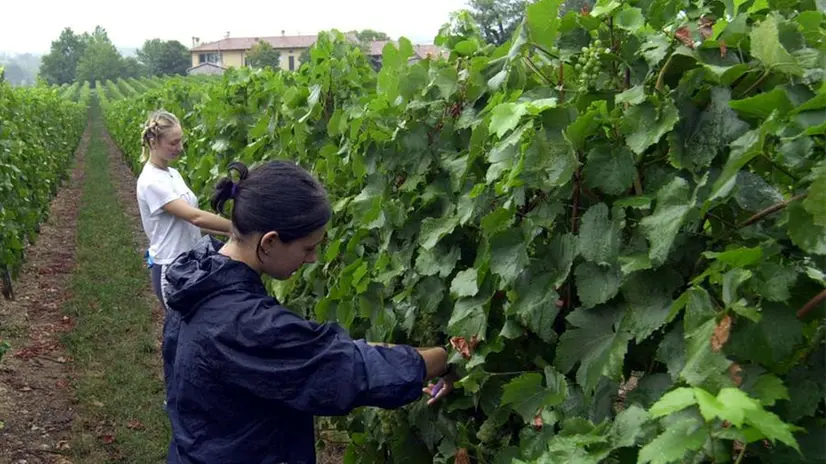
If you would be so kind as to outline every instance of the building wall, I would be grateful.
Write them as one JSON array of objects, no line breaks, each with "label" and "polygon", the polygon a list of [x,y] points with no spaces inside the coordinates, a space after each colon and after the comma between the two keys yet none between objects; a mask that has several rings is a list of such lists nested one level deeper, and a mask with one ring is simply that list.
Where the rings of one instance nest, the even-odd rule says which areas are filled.
[{"label": "building wall", "polygon": [[239,67],[244,66],[244,60],[245,52],[241,50],[234,50],[230,51],[215,51],[191,52],[192,67],[201,64],[200,55],[205,54],[214,54],[218,55],[219,60],[218,64],[225,67]]},{"label": "building wall", "polygon": [[[236,50],[231,51],[211,52],[191,52],[192,65],[193,67],[201,64],[200,59],[200,54],[218,54],[220,60],[218,64],[224,67],[240,67],[245,66],[245,58],[248,51]],[[293,57],[294,66],[293,70],[297,70],[301,66],[300,57],[304,49],[299,48],[293,49],[278,49],[280,56],[279,67],[284,70],[290,70],[290,57]]]},{"label": "building wall", "polygon": [[279,65],[281,69],[286,70],[290,70],[289,66],[290,62],[290,58],[292,55],[294,62],[294,69],[292,70],[297,70],[300,66],[300,57],[304,49],[296,48],[298,49],[279,49],[280,56]]}]

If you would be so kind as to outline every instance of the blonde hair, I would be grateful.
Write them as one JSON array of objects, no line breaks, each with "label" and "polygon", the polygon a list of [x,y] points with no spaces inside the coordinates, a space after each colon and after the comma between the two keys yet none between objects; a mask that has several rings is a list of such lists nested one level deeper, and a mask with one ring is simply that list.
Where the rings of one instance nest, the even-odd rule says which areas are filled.
[{"label": "blonde hair", "polygon": [[152,113],[144,124],[141,136],[142,142],[142,151],[140,159],[141,163],[148,161],[150,152],[150,141],[159,141],[166,132],[180,125],[178,118],[173,114],[161,109]]}]

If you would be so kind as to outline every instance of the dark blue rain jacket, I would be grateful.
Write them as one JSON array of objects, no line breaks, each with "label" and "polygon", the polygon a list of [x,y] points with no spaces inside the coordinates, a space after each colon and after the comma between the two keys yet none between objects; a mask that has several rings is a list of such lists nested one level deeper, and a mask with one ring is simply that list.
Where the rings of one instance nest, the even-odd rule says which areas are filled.
[{"label": "dark blue rain jacket", "polygon": [[163,346],[164,372],[167,390],[167,407],[173,434],[168,456],[169,464],[211,463],[220,464],[315,463],[313,415],[344,415],[357,406],[400,407],[421,397],[426,371],[423,359],[412,347],[400,346],[390,348],[370,346],[363,340],[353,340],[339,326],[308,321],[284,308],[267,293],[259,275],[246,265],[216,253],[223,243],[205,236],[191,252],[183,254],[166,267],[163,291],[167,307]]}]

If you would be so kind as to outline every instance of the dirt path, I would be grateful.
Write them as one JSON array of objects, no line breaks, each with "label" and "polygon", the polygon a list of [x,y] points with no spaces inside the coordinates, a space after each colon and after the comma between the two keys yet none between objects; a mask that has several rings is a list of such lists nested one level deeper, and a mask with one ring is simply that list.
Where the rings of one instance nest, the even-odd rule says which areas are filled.
[{"label": "dirt path", "polygon": [[74,322],[62,312],[61,305],[69,296],[67,288],[75,266],[76,226],[84,174],[84,158],[89,145],[92,126],[88,125],[78,146],[70,178],[52,201],[49,220],[43,224],[35,244],[26,250],[26,262],[20,277],[14,283],[16,301],[0,300],[0,337],[8,338],[13,347],[0,364],[0,464],[69,463],[63,453],[67,450],[74,414],[68,365],[71,361],[60,342],[61,335],[72,328]]}]

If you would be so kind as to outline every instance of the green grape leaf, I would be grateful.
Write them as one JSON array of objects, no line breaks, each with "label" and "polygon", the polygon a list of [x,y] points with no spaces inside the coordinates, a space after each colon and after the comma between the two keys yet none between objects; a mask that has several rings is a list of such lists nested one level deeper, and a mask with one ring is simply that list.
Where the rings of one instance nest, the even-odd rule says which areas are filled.
[{"label": "green grape leaf", "polygon": [[458,272],[452,282],[450,291],[452,295],[459,297],[472,297],[479,291],[477,282],[478,272],[475,268],[471,268]]},{"label": "green grape leaf", "polygon": [[751,117],[761,119],[765,119],[769,117],[773,111],[777,110],[780,116],[784,116],[791,112],[794,107],[785,89],[781,87],[776,87],[772,91],[763,93],[747,98],[729,102],[730,107],[745,117]]},{"label": "green grape leaf", "polygon": [[520,120],[528,111],[526,105],[509,102],[510,103],[503,103],[495,107],[492,113],[490,124],[490,131],[494,133],[500,138],[519,124]]},{"label": "green grape leaf", "polygon": [[[510,405],[523,419],[526,423],[530,423],[537,414],[540,408],[558,405],[567,397],[567,386],[563,376],[551,368],[548,387],[542,387],[543,375],[536,373],[525,373],[507,383],[504,387],[501,402],[503,406]],[[550,373],[547,368],[546,374]]]},{"label": "green grape leaf", "polygon": [[777,189],[767,182],[760,176],[748,171],[739,171],[736,182],[735,199],[738,205],[747,211],[754,213],[763,210],[784,200],[783,196]]},{"label": "green grape leaf", "polygon": [[772,370],[781,370],[786,361],[794,355],[795,349],[802,340],[803,323],[795,316],[795,311],[783,304],[764,302],[761,313],[762,317],[759,322],[743,324],[733,329],[726,347],[727,351],[744,360],[756,362]]},{"label": "green grape leaf", "polygon": [[597,189],[607,194],[616,196],[626,191],[632,184],[636,174],[636,169],[633,154],[625,147],[602,146],[593,149],[588,153],[585,167],[583,172],[586,184],[591,188]]},{"label": "green grape leaf", "polygon": [[447,333],[451,336],[464,337],[469,340],[475,335],[480,341],[485,340],[485,335],[487,328],[487,321],[490,304],[491,292],[489,289],[484,289],[472,297],[461,298],[456,301],[451,317],[448,322]]},{"label": "green grape leaf", "polygon": [[686,362],[679,376],[688,384],[694,386],[704,385],[707,380],[720,382],[731,363],[721,352],[715,352],[712,347],[711,340],[717,325],[716,319],[710,319],[692,331],[686,333]]},{"label": "green grape leaf", "polygon": [[579,367],[576,373],[577,382],[587,394],[592,394],[602,376],[617,380],[621,377],[624,358],[631,335],[618,329],[622,311],[611,307],[587,309],[577,309],[566,318],[575,328],[565,331],[560,338],[554,363],[562,372],[568,372],[579,362]]},{"label": "green grape leaf", "polygon": [[552,240],[547,250],[547,268],[553,277],[552,286],[555,288],[559,287],[568,278],[574,260],[579,254],[577,237],[570,233],[555,236]]},{"label": "green grape leaf", "polygon": [[642,426],[649,421],[649,413],[642,408],[636,405],[631,405],[617,415],[611,427],[611,433],[613,447],[632,447],[636,445],[638,441],[644,433]]},{"label": "green grape leaf", "polygon": [[620,250],[621,228],[617,222],[610,220],[608,207],[603,202],[589,208],[582,216],[579,240],[581,255],[587,260],[599,264],[610,264],[616,262]]},{"label": "green grape leaf", "polygon": [[602,266],[589,262],[583,262],[576,267],[575,271],[577,294],[581,300],[583,308],[591,308],[608,301],[618,294],[621,281],[621,276],[618,269],[610,266]]},{"label": "green grape leaf", "polygon": [[826,255],[826,228],[816,224],[814,216],[809,212],[805,208],[800,202],[793,202],[786,208],[789,216],[787,232],[792,241],[796,245],[805,251],[809,253],[821,255]]},{"label": "green grape leaf", "polygon": [[656,267],[662,265],[670,253],[673,243],[689,212],[695,206],[695,201],[692,197],[688,183],[680,177],[676,177],[658,191],[654,214],[645,218],[640,222],[640,226],[651,246],[649,257]]},{"label": "green grape leaf", "polygon": [[756,27],[752,29],[750,36],[751,42],[751,52],[753,56],[760,60],[766,68],[773,69],[790,74],[797,75],[803,75],[803,70],[792,55],[790,55],[781,42],[777,16],[776,14],[770,14]]},{"label": "green grape leaf", "polygon": [[669,415],[673,413],[694,405],[697,403],[694,392],[691,388],[682,387],[671,391],[665,394],[649,408],[649,412],[652,418],[657,418]]},{"label": "green grape leaf", "polygon": [[491,265],[491,271],[499,276],[507,283],[513,282],[518,276],[527,266],[529,262],[529,258],[527,252],[527,244],[524,238],[521,234],[518,229],[512,229],[500,233],[491,238],[490,243]]},{"label": "green grape leaf", "polygon": [[422,221],[421,232],[419,236],[419,244],[426,250],[432,249],[443,237],[453,232],[458,223],[458,217],[451,215],[438,218],[427,218]]},{"label": "green grape leaf", "polygon": [[637,32],[645,26],[645,20],[642,13],[642,9],[627,6],[614,16],[615,25],[621,29],[623,29],[633,33]]},{"label": "green grape leaf", "polygon": [[657,142],[666,134],[673,129],[679,119],[679,112],[670,99],[659,108],[650,102],[641,103],[628,109],[622,119],[621,130],[626,139],[627,146],[636,154],[641,154],[649,147]]},{"label": "green grape leaf", "polygon": [[514,315],[521,324],[536,334],[545,342],[552,343],[555,339],[556,335],[553,329],[553,325],[559,310],[557,303],[559,296],[553,289],[553,275],[549,273],[544,273],[536,275],[532,272],[525,272],[517,281],[515,289],[517,297],[508,308],[508,314]]},{"label": "green grape leaf", "polygon": [[791,289],[797,281],[799,273],[796,268],[779,264],[774,262],[765,262],[761,265],[757,278],[753,280],[753,291],[770,301],[779,302],[783,302],[788,301],[791,297]]},{"label": "green grape leaf", "polygon": [[437,275],[443,278],[446,277],[453,271],[460,256],[460,251],[458,247],[451,247],[450,251],[446,251],[441,247],[437,247],[426,249],[422,248],[415,262],[415,271],[424,276],[428,276]]},{"label": "green grape leaf", "polygon": [[758,399],[763,406],[773,406],[777,400],[788,400],[790,399],[788,390],[781,379],[772,374],[762,374],[750,388],[751,395]]},{"label": "green grape leaf", "polygon": [[826,228],[826,162],[822,162],[812,171],[813,181],[809,188],[807,197],[803,201],[803,207],[812,215],[814,225]]},{"label": "green grape leaf", "polygon": [[526,11],[527,24],[530,30],[530,34],[534,41],[547,49],[552,49],[555,44],[557,36],[557,30],[559,22],[559,11],[562,0],[539,0],[528,5]]},{"label": "green grape leaf", "polygon": [[734,111],[730,108],[731,92],[728,88],[715,87],[711,90],[707,107],[696,117],[682,119],[673,133],[674,141],[669,157],[673,165],[678,168],[695,169],[709,166],[727,144],[738,138],[748,129],[748,125],[739,119]]},{"label": "green grape leaf", "polygon": [[679,274],[669,269],[664,270],[636,272],[632,274],[623,282],[621,291],[628,307],[625,324],[626,330],[633,335],[639,344],[666,323],[669,317],[674,300],[672,296],[676,289],[682,285],[682,280]]},{"label": "green grape leaf", "polygon": [[666,464],[679,461],[690,451],[699,450],[708,438],[709,427],[692,417],[679,420],[668,426],[663,433],[640,449],[638,463]]}]

